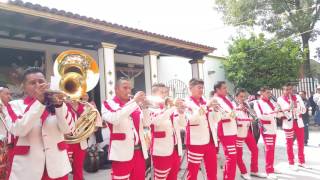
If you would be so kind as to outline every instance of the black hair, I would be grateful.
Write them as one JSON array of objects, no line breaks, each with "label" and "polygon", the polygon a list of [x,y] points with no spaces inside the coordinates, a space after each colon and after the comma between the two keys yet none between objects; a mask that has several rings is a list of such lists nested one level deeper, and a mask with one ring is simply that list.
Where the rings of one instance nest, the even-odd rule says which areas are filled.
[{"label": "black hair", "polygon": [[192,78],[189,82],[189,87],[192,87],[201,84],[199,85],[204,85],[204,81],[202,79]]},{"label": "black hair", "polygon": [[219,82],[215,83],[214,87],[214,91],[217,91],[217,89],[220,89],[224,83],[225,84],[227,83],[224,81],[217,81]]},{"label": "black hair", "polygon": [[260,88],[260,92],[264,92],[268,90],[270,90],[272,89],[267,86],[264,86]]},{"label": "black hair", "polygon": [[23,73],[22,80],[24,83],[26,80],[27,76],[31,74],[40,73],[44,76],[45,76],[44,72],[43,71],[40,67],[29,67],[25,69]]},{"label": "black hair", "polygon": [[117,79],[115,85],[115,86],[119,86],[119,83],[120,85],[122,81],[129,81],[130,83],[130,79],[126,77],[121,77]]},{"label": "black hair", "polygon": [[235,95],[237,96],[241,93],[246,93],[246,90],[243,88],[238,88],[236,91]]},{"label": "black hair", "polygon": [[300,92],[306,94],[306,91],[302,90],[301,91],[300,89],[299,94]]},{"label": "black hair", "polygon": [[1,81],[0,82],[0,87],[7,88],[9,89],[6,83]]},{"label": "black hair", "polygon": [[289,82],[285,84],[281,87],[290,87],[291,86],[292,88],[293,84]]},{"label": "black hair", "polygon": [[214,90],[210,91],[210,92],[209,96],[212,97],[215,95],[215,91]]},{"label": "black hair", "polygon": [[154,83],[152,86],[152,93],[156,93],[154,92],[158,91],[159,88],[169,88],[163,83]]}]

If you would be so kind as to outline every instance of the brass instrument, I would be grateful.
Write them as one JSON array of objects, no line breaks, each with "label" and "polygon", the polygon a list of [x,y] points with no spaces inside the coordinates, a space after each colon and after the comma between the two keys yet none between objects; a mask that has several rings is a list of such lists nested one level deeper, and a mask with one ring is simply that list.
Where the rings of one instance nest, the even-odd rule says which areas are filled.
[{"label": "brass instrument", "polygon": [[[253,109],[251,108],[250,107],[248,104],[244,103],[244,107],[243,107],[244,109],[253,120],[254,121],[257,123],[260,128],[262,128],[263,132],[267,131],[266,130],[266,129],[260,121]],[[239,104],[229,93],[228,95],[231,99],[231,100],[235,102],[238,107],[239,105]]]},{"label": "brass instrument", "polygon": [[212,99],[211,102],[211,103],[212,104],[208,105],[212,107],[219,112],[222,116],[227,116],[229,113],[230,118],[235,119],[236,117],[236,115],[234,111],[229,112],[223,109],[221,105],[220,105],[216,99]]},{"label": "brass instrument", "polygon": [[65,94],[67,98],[78,102],[83,104],[86,106],[85,110],[75,123],[75,131],[70,134],[65,135],[65,142],[69,144],[73,144],[78,143],[86,139],[95,131],[96,119],[99,114],[96,108],[87,102],[80,101],[81,96],[92,89],[96,86],[99,80],[99,69],[97,64],[95,60],[89,55],[81,51],[75,50],[68,50],[61,53],[56,59],[54,65],[54,76],[59,79],[59,90]]},{"label": "brass instrument", "polygon": [[162,98],[158,96],[146,96],[145,102],[140,106],[143,106],[145,108],[156,108],[154,109],[160,108],[162,107],[167,109],[173,107],[178,107],[177,99],[173,99],[170,97]]},{"label": "brass instrument", "polygon": [[144,104],[146,106],[148,107],[146,108],[160,108],[161,106],[165,106],[165,100],[158,96],[146,96],[146,98]]}]

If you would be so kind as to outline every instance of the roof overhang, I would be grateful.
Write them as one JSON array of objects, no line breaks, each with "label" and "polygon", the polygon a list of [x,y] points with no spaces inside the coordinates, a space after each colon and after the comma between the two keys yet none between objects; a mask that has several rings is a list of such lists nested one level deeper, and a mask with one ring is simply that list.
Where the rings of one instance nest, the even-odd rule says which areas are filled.
[{"label": "roof overhang", "polygon": [[11,1],[8,3],[0,3],[0,30],[10,33],[0,35],[2,37],[13,39],[18,39],[30,41],[38,41],[46,43],[60,44],[68,46],[73,46],[81,48],[95,49],[100,47],[101,42],[106,42],[116,44],[118,51],[129,52],[136,55],[141,55],[151,50],[160,52],[164,54],[174,55],[191,58],[201,58],[206,55],[213,52],[215,48],[181,40],[144,31],[114,24],[99,20],[82,16],[75,14],[28,3],[24,3],[21,1]]}]

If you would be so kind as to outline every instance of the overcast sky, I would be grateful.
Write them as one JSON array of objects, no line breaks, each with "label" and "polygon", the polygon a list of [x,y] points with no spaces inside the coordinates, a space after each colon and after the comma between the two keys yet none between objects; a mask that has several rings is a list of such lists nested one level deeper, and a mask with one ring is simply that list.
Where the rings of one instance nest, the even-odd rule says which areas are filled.
[{"label": "overcast sky", "polygon": [[214,55],[227,55],[227,43],[230,40],[231,36],[236,34],[236,29],[232,27],[224,25],[221,19],[222,15],[214,10],[214,0],[67,0],[63,1],[53,0],[23,0],[30,2],[40,4],[52,8],[56,8],[91,17],[96,18],[123,25],[169,36],[206,45],[212,46],[218,48]]}]

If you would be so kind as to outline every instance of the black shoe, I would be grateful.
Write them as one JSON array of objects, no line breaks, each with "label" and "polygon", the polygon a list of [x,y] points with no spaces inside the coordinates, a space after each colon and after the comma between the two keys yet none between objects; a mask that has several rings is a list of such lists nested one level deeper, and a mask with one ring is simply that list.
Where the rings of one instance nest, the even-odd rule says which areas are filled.
[{"label": "black shoe", "polygon": [[111,163],[107,163],[109,164],[103,164],[103,165],[98,168],[104,170],[107,169],[111,169]]}]

